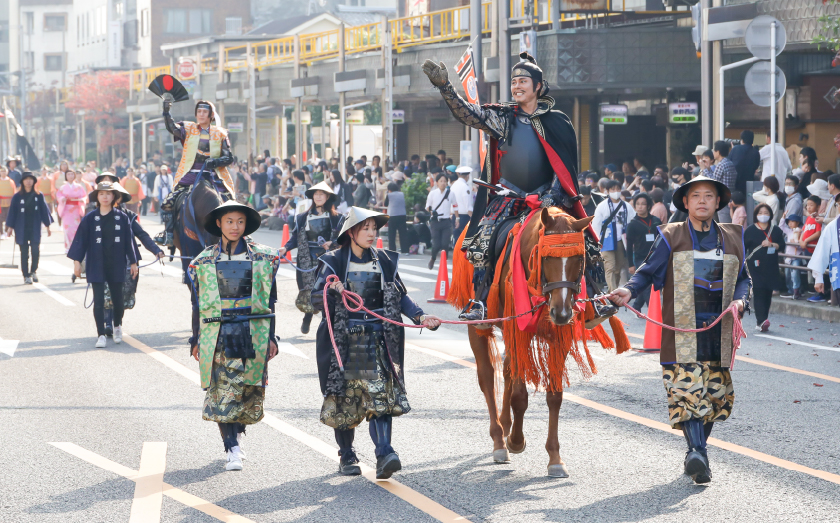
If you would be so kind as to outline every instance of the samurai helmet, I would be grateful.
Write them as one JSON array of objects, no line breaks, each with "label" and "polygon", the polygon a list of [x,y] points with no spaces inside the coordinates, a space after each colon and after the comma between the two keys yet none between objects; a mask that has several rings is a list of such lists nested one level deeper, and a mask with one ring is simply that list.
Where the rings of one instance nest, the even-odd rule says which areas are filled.
[{"label": "samurai helmet", "polygon": [[341,230],[338,236],[337,241],[342,245],[349,237],[349,233],[350,229],[370,218],[374,219],[377,229],[381,228],[389,221],[389,216],[378,212],[354,206],[349,209],[346,219],[345,218]]},{"label": "samurai helmet", "polygon": [[548,94],[549,90],[549,86],[543,77],[543,71],[537,64],[535,58],[525,51],[519,54],[521,60],[517,64],[513,66],[511,73],[511,78],[524,77],[532,78],[535,87],[538,82],[542,85],[537,97],[542,97]]}]

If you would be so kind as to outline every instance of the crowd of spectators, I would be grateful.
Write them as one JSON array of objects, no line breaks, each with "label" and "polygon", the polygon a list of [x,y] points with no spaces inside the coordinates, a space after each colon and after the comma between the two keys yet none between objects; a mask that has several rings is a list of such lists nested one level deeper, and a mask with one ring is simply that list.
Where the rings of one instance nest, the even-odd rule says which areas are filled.
[{"label": "crowd of spectators", "polygon": [[[840,293],[831,289],[840,286],[835,265],[840,263],[836,221],[840,196],[840,175],[827,170],[820,171],[815,149],[809,147],[770,145],[769,141],[761,148],[755,147],[753,131],[744,130],[737,144],[719,140],[709,147],[698,145],[693,153],[694,159],[672,168],[658,164],[651,172],[640,158],[630,158],[620,165],[606,164],[601,171],[585,171],[579,175],[583,207],[593,218],[593,227],[602,239],[602,252],[608,286],[615,289],[642,264],[659,233],[658,226],[664,223],[684,221],[687,217],[672,204],[671,197],[676,189],[696,176],[705,176],[725,184],[731,190],[731,202],[717,213],[717,222],[738,224],[743,228],[746,263],[753,279],[753,309],[757,330],[766,331],[770,326],[768,315],[773,297],[839,305]],[[649,301],[649,291],[638,296],[634,307],[638,309]],[[748,182],[760,182],[760,189],[748,192]],[[775,170],[771,166],[771,156],[775,156]],[[834,276],[825,273],[828,267]]]}]

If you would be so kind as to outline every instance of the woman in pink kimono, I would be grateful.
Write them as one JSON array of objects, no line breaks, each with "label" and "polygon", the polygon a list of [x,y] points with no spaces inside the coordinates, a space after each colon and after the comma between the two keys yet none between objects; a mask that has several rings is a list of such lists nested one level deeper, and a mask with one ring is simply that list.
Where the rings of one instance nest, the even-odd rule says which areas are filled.
[{"label": "woman in pink kimono", "polygon": [[70,246],[72,243],[82,218],[83,218],[87,199],[87,192],[84,186],[76,181],[76,174],[71,170],[64,172],[65,183],[56,191],[58,203],[58,214],[61,218],[65,241],[65,252],[69,251]]}]

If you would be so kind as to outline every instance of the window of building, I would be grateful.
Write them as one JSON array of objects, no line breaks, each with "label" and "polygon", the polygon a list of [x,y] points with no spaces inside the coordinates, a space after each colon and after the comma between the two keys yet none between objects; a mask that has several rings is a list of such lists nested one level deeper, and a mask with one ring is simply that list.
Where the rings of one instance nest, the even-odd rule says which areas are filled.
[{"label": "window of building", "polygon": [[242,17],[226,17],[225,22],[225,34],[230,35],[242,35]]},{"label": "window of building", "polygon": [[44,31],[64,31],[66,28],[66,14],[44,14]]},{"label": "window of building", "polygon": [[26,51],[23,53],[24,69],[29,70],[34,69],[34,52],[30,51]]},{"label": "window of building", "polygon": [[141,11],[141,36],[145,37],[150,35],[150,8],[146,8]]},{"label": "window of building", "polygon": [[23,22],[24,34],[30,35],[34,33],[34,12],[23,12],[24,17]]},{"label": "window of building", "polygon": [[164,32],[171,34],[206,34],[212,32],[212,15],[213,11],[210,9],[164,9]]},{"label": "window of building", "polygon": [[63,71],[63,55],[60,53],[44,53],[44,71]]}]

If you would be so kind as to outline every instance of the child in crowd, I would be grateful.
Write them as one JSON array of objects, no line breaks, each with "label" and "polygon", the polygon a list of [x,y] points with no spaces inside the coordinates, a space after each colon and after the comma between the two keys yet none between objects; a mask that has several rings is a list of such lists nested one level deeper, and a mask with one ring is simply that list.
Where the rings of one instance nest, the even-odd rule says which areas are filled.
[{"label": "child in crowd", "polygon": [[821,234],[822,224],[816,220],[822,202],[820,198],[813,195],[807,198],[805,205],[806,218],[804,227],[801,232],[799,244],[801,249],[805,249],[812,254]]},{"label": "child in crowd", "polygon": [[[781,230],[784,232],[787,245],[785,251],[785,255],[805,255],[807,251],[791,244],[799,244],[802,231],[801,226],[802,220],[800,216],[794,214],[787,217],[780,225]],[[800,270],[791,268],[785,268],[785,276],[788,292],[781,294],[781,298],[791,299],[795,300],[801,298],[801,289]],[[801,258],[785,258],[785,264],[799,266],[805,266],[805,260]]]},{"label": "child in crowd", "polygon": [[747,227],[747,215],[745,207],[746,202],[746,198],[745,194],[739,191],[733,191],[731,197],[730,206],[732,221],[732,223],[740,225],[743,229]]}]

